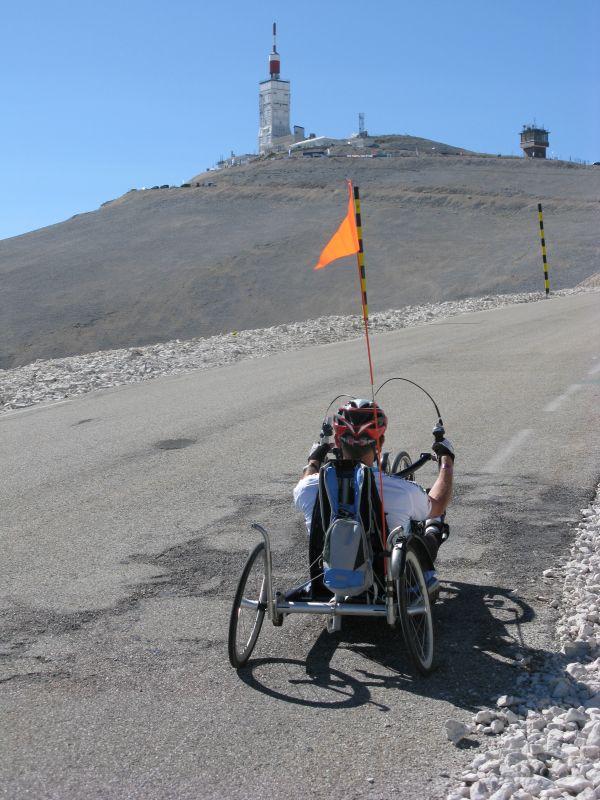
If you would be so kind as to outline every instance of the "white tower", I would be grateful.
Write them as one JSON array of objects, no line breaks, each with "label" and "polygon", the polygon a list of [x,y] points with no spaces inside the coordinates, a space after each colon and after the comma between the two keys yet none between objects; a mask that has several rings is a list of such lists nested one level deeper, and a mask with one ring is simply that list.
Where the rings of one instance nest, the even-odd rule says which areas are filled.
[{"label": "white tower", "polygon": [[269,79],[260,82],[259,97],[259,153],[262,154],[285,147],[292,141],[290,129],[290,81],[280,80],[280,57],[276,48],[276,23],[273,22],[273,48],[269,56]]}]

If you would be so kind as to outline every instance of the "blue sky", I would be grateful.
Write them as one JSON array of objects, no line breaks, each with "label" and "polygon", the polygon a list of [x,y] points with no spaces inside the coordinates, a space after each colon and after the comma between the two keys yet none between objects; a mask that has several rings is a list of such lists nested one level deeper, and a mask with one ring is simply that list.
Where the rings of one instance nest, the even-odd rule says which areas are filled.
[{"label": "blue sky", "polygon": [[133,187],[182,182],[230,152],[255,151],[258,123],[257,81],[266,78],[272,19],[278,22],[282,77],[292,80],[292,120],[321,135],[346,136],[357,129],[357,112],[364,111],[370,133],[408,133],[490,153],[518,154],[518,130],[533,118],[550,128],[551,152],[560,157],[600,161],[600,59],[600,2],[596,0],[471,0],[406,2],[402,0],[291,3],[239,2],[108,0],[23,0],[4,4],[2,13],[3,45],[0,52],[1,146],[0,238],[17,235],[93,209]]}]

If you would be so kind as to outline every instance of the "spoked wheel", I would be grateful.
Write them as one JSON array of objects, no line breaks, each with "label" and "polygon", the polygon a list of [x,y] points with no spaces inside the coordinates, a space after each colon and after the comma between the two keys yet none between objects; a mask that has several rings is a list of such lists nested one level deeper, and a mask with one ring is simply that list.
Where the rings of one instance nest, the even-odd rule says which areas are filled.
[{"label": "spoked wheel", "polygon": [[242,667],[246,664],[252,653],[261,629],[267,606],[266,553],[264,542],[260,542],[254,549],[249,556],[239,581],[230,616],[228,643],[229,660],[233,667],[238,668]]},{"label": "spoked wheel", "polygon": [[413,663],[417,670],[424,675],[429,674],[433,668],[434,642],[433,622],[431,605],[421,564],[417,552],[409,546],[406,553],[404,572],[397,581],[397,589],[399,613],[403,636]]},{"label": "spoked wheel", "polygon": [[[400,451],[396,456],[393,462],[391,469],[392,474],[396,473],[408,467],[412,464],[412,460],[409,454],[405,451]],[[414,473],[409,473],[405,478],[409,480],[414,480]]]}]

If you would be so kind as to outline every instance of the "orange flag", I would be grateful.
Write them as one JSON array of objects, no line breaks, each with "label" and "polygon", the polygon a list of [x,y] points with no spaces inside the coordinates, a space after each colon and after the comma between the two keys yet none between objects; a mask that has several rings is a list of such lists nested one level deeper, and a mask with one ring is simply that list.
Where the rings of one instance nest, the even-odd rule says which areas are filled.
[{"label": "orange flag", "polygon": [[316,270],[321,269],[331,262],[340,258],[354,254],[359,251],[359,243],[356,225],[355,208],[354,209],[352,182],[348,181],[349,197],[347,214],[340,225],[338,229],[321,253],[318,263],[314,268]]}]

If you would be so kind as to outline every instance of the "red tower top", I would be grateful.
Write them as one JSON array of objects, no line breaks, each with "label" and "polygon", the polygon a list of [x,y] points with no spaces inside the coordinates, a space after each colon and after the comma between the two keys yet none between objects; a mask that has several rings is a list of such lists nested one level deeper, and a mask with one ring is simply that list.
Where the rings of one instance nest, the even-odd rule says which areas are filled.
[{"label": "red tower top", "polygon": [[271,79],[279,79],[280,75],[280,57],[276,48],[276,22],[273,22],[273,46],[272,51],[269,55],[269,71]]}]

